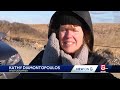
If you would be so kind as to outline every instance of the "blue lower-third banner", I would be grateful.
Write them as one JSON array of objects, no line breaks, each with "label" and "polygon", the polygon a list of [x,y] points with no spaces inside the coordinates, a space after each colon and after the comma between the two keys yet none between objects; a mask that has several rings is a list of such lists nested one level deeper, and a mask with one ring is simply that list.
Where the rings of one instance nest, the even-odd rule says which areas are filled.
[{"label": "blue lower-third banner", "polygon": [[107,73],[112,72],[112,73],[116,72],[120,72],[120,65],[76,65],[72,66],[72,65],[67,66],[61,65],[22,65],[18,66],[12,65],[8,66],[4,65],[1,65],[0,68],[0,72],[49,72],[47,73],[51,72],[55,72],[68,73],[100,73],[98,72],[103,73]]}]

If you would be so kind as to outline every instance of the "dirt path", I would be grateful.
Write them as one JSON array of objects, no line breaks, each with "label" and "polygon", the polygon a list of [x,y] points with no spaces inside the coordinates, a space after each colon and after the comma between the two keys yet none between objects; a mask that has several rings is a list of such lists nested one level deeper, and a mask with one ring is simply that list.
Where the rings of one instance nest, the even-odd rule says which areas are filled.
[{"label": "dirt path", "polygon": [[16,47],[18,46],[14,47],[17,51],[18,49],[18,51],[20,54],[23,60],[25,65],[28,65],[35,57],[35,56],[40,52],[34,49],[23,47]]},{"label": "dirt path", "polygon": [[14,44],[8,44],[13,47],[18,51],[22,58],[25,65],[28,65],[35,57],[40,51],[33,48],[27,47],[21,47]]}]

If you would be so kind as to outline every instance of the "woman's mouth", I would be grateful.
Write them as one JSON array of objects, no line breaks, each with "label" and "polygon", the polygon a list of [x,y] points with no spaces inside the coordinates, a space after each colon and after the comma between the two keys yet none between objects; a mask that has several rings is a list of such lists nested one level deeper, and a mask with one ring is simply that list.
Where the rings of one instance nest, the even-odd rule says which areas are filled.
[{"label": "woman's mouth", "polygon": [[68,45],[66,46],[71,45],[76,44],[73,42],[66,41],[68,42],[64,42],[64,45]]}]

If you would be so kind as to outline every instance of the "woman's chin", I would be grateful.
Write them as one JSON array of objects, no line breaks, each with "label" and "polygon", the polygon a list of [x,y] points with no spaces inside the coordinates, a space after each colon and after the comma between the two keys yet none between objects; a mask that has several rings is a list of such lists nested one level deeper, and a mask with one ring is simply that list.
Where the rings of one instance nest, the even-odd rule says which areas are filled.
[{"label": "woman's chin", "polygon": [[64,50],[67,54],[72,54],[76,52],[72,50]]}]

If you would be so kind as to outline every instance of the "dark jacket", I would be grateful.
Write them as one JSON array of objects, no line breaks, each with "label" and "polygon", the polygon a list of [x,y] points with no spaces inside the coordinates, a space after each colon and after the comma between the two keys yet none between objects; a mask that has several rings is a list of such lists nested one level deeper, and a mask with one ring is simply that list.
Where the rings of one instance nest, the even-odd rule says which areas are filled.
[{"label": "dark jacket", "polygon": [[[61,76],[55,75],[51,73],[22,73],[15,79],[62,79],[62,73]],[[82,79],[118,79],[112,75],[113,74],[107,73],[80,73],[79,75],[81,80]],[[42,58],[44,51],[41,51],[34,59],[29,65],[42,65]],[[89,56],[90,59],[93,55],[94,56],[94,60],[91,62],[94,62],[94,64],[99,62],[99,60],[100,60],[104,57],[101,57],[101,56],[94,53],[94,54]],[[104,63],[106,63],[105,61]],[[72,79],[74,79],[73,77]]]}]

